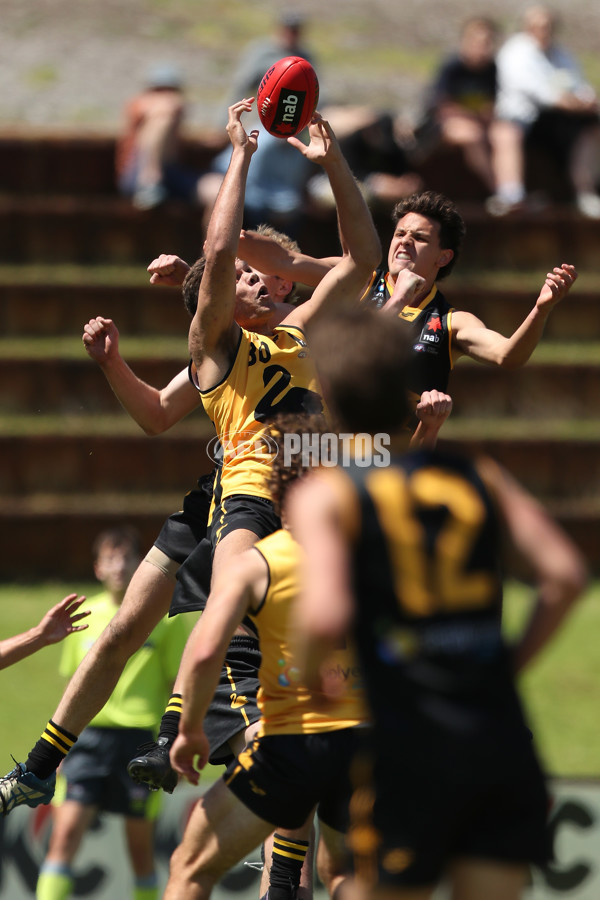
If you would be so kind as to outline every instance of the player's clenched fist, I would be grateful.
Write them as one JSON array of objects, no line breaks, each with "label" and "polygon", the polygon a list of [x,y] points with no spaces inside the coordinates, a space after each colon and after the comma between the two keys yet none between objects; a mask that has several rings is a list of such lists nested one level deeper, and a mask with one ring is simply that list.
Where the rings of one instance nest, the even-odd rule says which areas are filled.
[{"label": "player's clenched fist", "polygon": [[113,321],[110,319],[99,316],[89,320],[89,321],[84,327],[82,339],[85,348],[88,354],[96,361],[100,363],[105,361],[118,353],[118,345],[119,333]]},{"label": "player's clenched fist", "polygon": [[171,254],[162,254],[149,264],[147,271],[151,274],[150,283],[154,285],[169,286],[178,286],[182,285],[186,275],[190,268],[188,264],[178,256]]}]

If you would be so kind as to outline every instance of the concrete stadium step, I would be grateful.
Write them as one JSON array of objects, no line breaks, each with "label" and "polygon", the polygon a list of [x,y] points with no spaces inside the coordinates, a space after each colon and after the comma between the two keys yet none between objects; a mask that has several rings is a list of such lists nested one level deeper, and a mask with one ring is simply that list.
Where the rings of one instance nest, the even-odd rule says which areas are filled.
[{"label": "concrete stadium step", "polygon": [[[146,263],[161,252],[173,252],[190,260],[199,255],[202,239],[199,210],[173,202],[151,211],[138,211],[126,200],[116,197],[80,197],[65,195],[13,195],[0,196],[0,262],[48,262],[67,261],[81,263]],[[564,262],[572,262],[582,270],[599,271],[600,263],[597,247],[600,234],[600,221],[587,220],[569,206],[554,205],[541,215],[525,214],[515,217],[492,218],[482,209],[481,204],[466,203],[461,205],[467,226],[467,237],[460,264],[462,269],[488,267],[493,270],[544,268]],[[339,252],[336,216],[332,213],[307,217],[297,236],[303,251],[313,255],[331,255]],[[392,231],[389,213],[374,216],[385,247]]]},{"label": "concrete stadium step", "polygon": [[[538,360],[536,356],[524,367],[512,373],[460,360],[450,376],[449,390],[455,404],[450,422],[462,417],[483,419],[522,415],[530,420],[564,417],[565,421],[582,420],[600,420],[600,346],[593,344],[587,354],[577,345],[568,356],[562,355],[560,346],[546,347]],[[0,415],[33,416],[121,414],[121,407],[98,366],[86,356],[83,348],[77,345],[78,358],[17,357],[5,359],[0,353]],[[179,372],[187,366],[187,347],[183,340],[180,355],[163,359],[127,355],[125,339],[122,343],[123,351],[137,377],[158,388],[162,388]],[[196,415],[204,415],[200,407]]]},{"label": "concrete stadium step", "polygon": [[[98,366],[91,360],[85,358],[85,352],[81,346],[82,359],[0,359],[0,411],[22,415],[28,413],[35,415],[90,415],[101,412],[120,414],[121,407]],[[158,388],[163,387],[188,364],[185,341],[178,359],[171,358],[164,360],[130,360],[131,367],[139,378]]]},{"label": "concrete stadium step", "polygon": [[[0,470],[0,496],[25,498],[39,493],[74,495],[85,489],[95,505],[97,497],[119,493],[152,495],[157,492],[173,491],[181,495],[192,486],[200,475],[211,470],[213,465],[209,456],[210,442],[214,432],[205,429],[203,434],[182,434],[171,438],[124,434],[47,434],[7,436],[3,438],[3,465]],[[504,465],[539,497],[564,500],[600,497],[599,434],[566,437],[549,433],[530,435],[521,421],[521,434],[515,429],[503,435],[499,428],[494,434],[460,432],[456,427],[440,443],[455,446],[459,443],[488,453]]]},{"label": "concrete stadium step", "polygon": [[213,435],[163,438],[149,438],[143,435],[62,435],[56,433],[3,437],[3,465],[0,471],[0,494],[4,497],[23,497],[40,492],[57,493],[77,493],[83,489],[95,496],[119,492],[132,493],[146,493],[150,497],[157,491],[177,491],[181,496],[194,485],[199,476],[211,470],[213,464],[207,454],[207,442]]},{"label": "concrete stadium step", "polygon": [[[72,334],[79,336],[85,322],[93,316],[102,315],[113,318],[122,336],[131,335],[187,336],[189,319],[181,301],[180,290],[154,287],[145,282],[145,265],[138,269],[125,268],[122,276],[125,282],[119,285],[119,269],[112,270],[113,283],[61,283],[61,267],[32,268],[23,265],[19,281],[12,269],[6,279],[0,274],[0,351],[2,342],[7,337],[39,337],[47,335]],[[441,287],[449,302],[457,308],[473,312],[489,326],[503,334],[510,334],[531,310],[545,277],[545,272],[506,272],[496,279],[484,272],[462,279],[459,268],[447,284],[442,282]],[[600,306],[598,299],[599,278],[584,271],[566,301],[557,306],[547,320],[543,339],[581,341],[600,340]],[[89,280],[102,278],[102,271],[94,268]],[[77,268],[76,277],[84,279],[84,270]],[[134,278],[141,283],[129,284]]]},{"label": "concrete stadium step", "polygon": [[555,360],[546,361],[546,355],[532,358],[524,368],[509,372],[460,360],[450,376],[449,391],[454,401],[453,418],[502,418],[516,416],[531,420],[564,418],[565,422],[598,418],[600,411],[600,381],[593,373],[600,375],[600,355],[593,360],[582,355],[579,361],[562,360],[557,350]]},{"label": "concrete stadium step", "polygon": [[0,139],[0,190],[20,194],[51,190],[69,193],[115,193],[115,135],[85,134],[67,131],[60,133],[17,131],[11,133],[6,131]]},{"label": "concrete stadium step", "polygon": [[[442,281],[440,287],[449,302],[457,309],[474,313],[489,327],[504,335],[510,335],[524,320],[533,307],[545,278],[545,272],[537,276],[523,274],[515,280],[510,271],[502,287],[497,286],[493,277],[483,273],[480,280],[476,276],[465,282],[460,280],[460,270],[456,270],[448,283]],[[598,301],[598,291],[600,284],[594,274],[583,271],[566,299],[559,303],[547,318],[540,350],[550,341],[584,343],[600,339],[600,305]]]},{"label": "concrete stadium step", "polygon": [[585,218],[571,206],[555,204],[537,214],[531,213],[496,218],[490,217],[479,204],[462,204],[461,209],[467,228],[464,246],[459,265],[464,268],[488,266],[493,270],[512,269],[526,269],[540,265],[550,268],[566,262],[573,264],[582,272],[586,271],[597,272],[600,265],[597,252],[598,241],[600,237],[600,221]]},{"label": "concrete stadium step", "polygon": [[508,470],[538,498],[560,509],[571,502],[588,503],[600,509],[600,467],[597,462],[600,445],[597,435],[593,437],[573,437],[569,439],[534,434],[528,437],[508,433],[503,436],[499,427],[497,434],[486,437],[464,433],[460,435],[457,427],[455,437],[442,434],[439,443],[440,448],[465,449],[470,453],[489,455]]},{"label": "concrete stadium step", "polygon": [[[143,547],[150,548],[166,518],[180,507],[178,496],[153,496],[153,506],[149,507],[147,495],[140,498],[130,494],[122,494],[110,499],[110,506],[99,503],[98,496],[85,493],[70,497],[45,495],[28,499],[18,497],[0,500],[0,537],[3,549],[2,577],[7,580],[60,579],[89,579],[89,548],[100,530],[126,522],[138,528],[141,534]],[[584,503],[550,503],[550,510],[583,552],[594,575],[600,575],[600,562],[597,551],[600,534],[600,507]]]},{"label": "concrete stadium step", "polygon": [[7,195],[0,198],[0,261],[15,263],[31,262],[122,263],[138,262],[147,265],[152,258],[163,252],[175,253],[189,260],[200,255],[202,242],[201,211],[172,201],[159,209],[148,211],[137,210],[125,199],[118,197],[91,197],[31,195]]},{"label": "concrete stadium step", "polygon": [[[116,134],[63,129],[58,131],[38,130],[4,130],[0,140],[0,191],[21,194],[51,192],[61,192],[77,195],[103,194],[107,195],[116,194],[115,167]],[[182,142],[183,162],[198,171],[205,170],[213,156],[228,142],[223,130],[216,132],[205,131],[201,134],[187,134]]]},{"label": "concrete stadium step", "polygon": [[0,282],[0,330],[4,340],[8,336],[28,338],[71,334],[80,338],[84,325],[90,318],[99,315],[114,319],[121,334],[137,335],[180,336],[185,344],[190,319],[183,306],[180,289],[157,288],[148,284],[132,285],[105,284],[17,283],[4,283]]}]

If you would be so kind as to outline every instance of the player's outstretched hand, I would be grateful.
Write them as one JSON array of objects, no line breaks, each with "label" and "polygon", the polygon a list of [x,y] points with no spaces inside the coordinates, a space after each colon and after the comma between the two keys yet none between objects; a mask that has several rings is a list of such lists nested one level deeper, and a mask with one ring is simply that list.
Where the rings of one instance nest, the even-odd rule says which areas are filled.
[{"label": "player's outstretched hand", "polygon": [[192,784],[197,785],[200,778],[199,771],[207,764],[209,755],[209,744],[204,732],[197,732],[191,736],[180,731],[170,750],[170,761],[174,770],[184,777]]},{"label": "player's outstretched hand", "polygon": [[578,276],[578,274],[574,266],[569,264],[563,264],[559,267],[555,267],[551,272],[547,273],[545,281],[536,303],[538,309],[550,308],[565,297],[576,280]]},{"label": "player's outstretched hand", "polygon": [[342,156],[336,136],[330,124],[316,110],[308,127],[310,141],[307,145],[294,136],[286,138],[287,142],[298,150],[310,161],[326,167],[328,163],[338,161]]},{"label": "player's outstretched hand", "polygon": [[246,133],[241,121],[242,114],[251,110],[255,97],[250,97],[237,102],[228,108],[228,122],[226,129],[233,147],[247,149],[252,155],[257,148],[258,142],[258,128]]},{"label": "player's outstretched hand", "polygon": [[82,340],[87,353],[98,363],[105,363],[109,358],[118,355],[118,347],[119,333],[113,320],[99,316],[92,319],[85,325]]},{"label": "player's outstretched hand", "polygon": [[181,286],[190,267],[186,262],[177,256],[172,254],[162,254],[149,264],[147,270],[151,275],[149,284],[162,286],[175,287]]},{"label": "player's outstretched hand", "polygon": [[90,615],[90,611],[77,612],[86,598],[82,595],[78,597],[75,592],[66,597],[47,612],[38,625],[45,644],[51,644],[59,642],[70,634],[84,630],[88,628],[87,624],[75,624]]}]

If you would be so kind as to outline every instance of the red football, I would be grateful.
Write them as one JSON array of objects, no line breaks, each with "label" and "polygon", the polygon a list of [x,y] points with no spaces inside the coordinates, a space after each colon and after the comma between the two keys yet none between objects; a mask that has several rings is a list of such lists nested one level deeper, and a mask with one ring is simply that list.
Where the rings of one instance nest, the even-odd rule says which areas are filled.
[{"label": "red football", "polygon": [[261,80],[257,94],[257,107],[261,122],[267,131],[275,136],[283,138],[298,134],[308,125],[317,106],[319,95],[319,87],[317,75],[312,65],[302,57],[290,56],[279,60],[270,67]]}]

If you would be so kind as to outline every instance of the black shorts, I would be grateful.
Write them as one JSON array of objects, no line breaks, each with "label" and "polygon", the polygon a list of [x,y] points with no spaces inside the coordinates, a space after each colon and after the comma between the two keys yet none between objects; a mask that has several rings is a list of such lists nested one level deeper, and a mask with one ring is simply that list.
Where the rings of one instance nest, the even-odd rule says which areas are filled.
[{"label": "black shorts", "polygon": [[204,730],[210,745],[210,753],[209,762],[214,765],[221,764],[227,765],[235,758],[228,745],[228,741],[259,719],[260,715],[256,700],[259,686],[258,673],[261,661],[261,656],[258,641],[252,637],[234,636],[229,646],[217,689],[204,721]]},{"label": "black shorts", "polygon": [[272,501],[267,498],[249,495],[232,495],[222,499],[215,506],[208,529],[208,536],[214,550],[219,542],[227,535],[236,530],[245,529],[257,534],[257,539],[261,539],[281,528],[281,519],[276,515]]},{"label": "black shorts", "polygon": [[228,768],[223,778],[236,797],[256,815],[275,826],[293,829],[302,826],[316,806],[320,820],[332,828],[345,833],[348,825],[348,807],[351,795],[350,768],[361,739],[361,728],[346,728],[317,734],[287,734],[264,736],[255,740]]},{"label": "black shorts", "polygon": [[127,766],[132,757],[137,755],[140,744],[154,740],[154,732],[144,729],[86,727],[62,764],[60,771],[67,782],[66,799],[75,801],[81,804],[97,806],[100,810],[135,818],[149,818],[148,804],[151,796],[146,785],[135,784],[127,772]]},{"label": "black shorts", "polygon": [[181,613],[198,611],[204,609],[210,592],[212,569],[212,548],[209,539],[205,538],[198,543],[194,549],[180,566],[176,573],[176,581],[169,611],[169,617]]},{"label": "black shorts", "polygon": [[439,882],[448,861],[459,858],[481,858],[501,863],[544,864],[551,857],[547,827],[548,797],[543,776],[528,735],[524,729],[511,746],[505,741],[498,747],[486,746],[477,736],[453,742],[438,734],[436,747],[432,747],[432,735],[420,741],[408,736],[383,749],[379,746],[372,764],[366,753],[354,770],[361,773],[352,802],[350,841],[357,875],[368,881],[369,873],[377,878],[379,884],[394,888],[430,886]]},{"label": "black shorts", "polygon": [[183,509],[172,515],[165,521],[157,538],[154,543],[166,556],[180,564],[184,562],[207,533],[207,525],[212,496],[214,477],[214,471],[198,479],[198,486],[187,493],[183,499]]},{"label": "black shorts", "polygon": [[246,529],[256,534],[258,540],[281,528],[281,521],[275,513],[272,502],[265,498],[242,495],[236,495],[226,498],[215,508],[208,531],[208,536],[197,545],[177,571],[175,588],[169,614],[201,610],[205,607],[210,589],[212,558],[216,544],[227,534],[238,529]]}]

